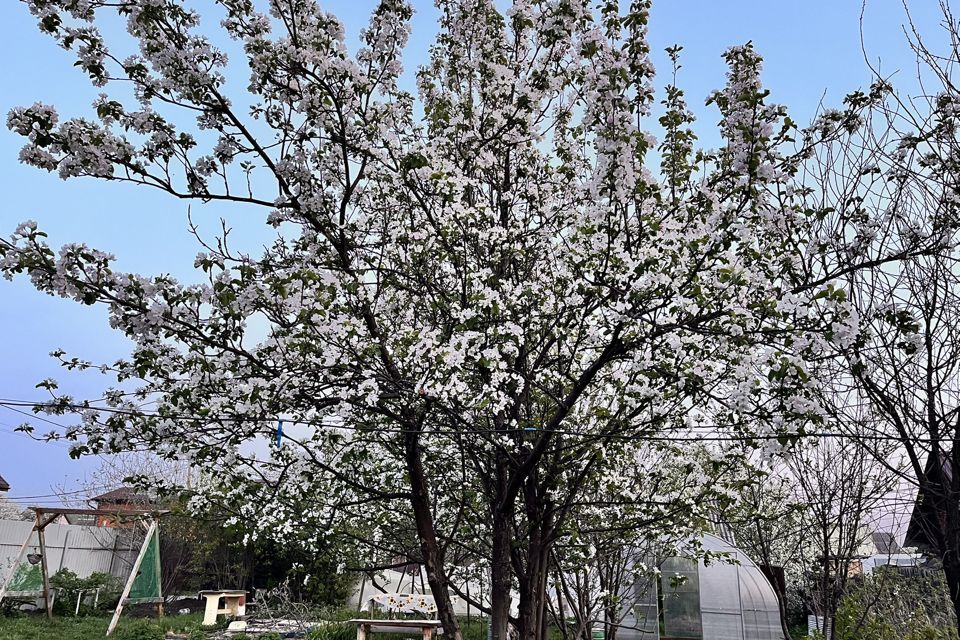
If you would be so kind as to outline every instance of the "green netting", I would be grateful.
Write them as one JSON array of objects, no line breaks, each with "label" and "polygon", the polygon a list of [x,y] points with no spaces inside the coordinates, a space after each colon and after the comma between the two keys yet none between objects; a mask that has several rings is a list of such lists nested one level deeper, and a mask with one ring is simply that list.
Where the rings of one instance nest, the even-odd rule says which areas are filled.
[{"label": "green netting", "polygon": [[43,581],[40,564],[32,564],[24,558],[18,567],[8,587],[8,591],[12,593],[42,593],[43,587]]},{"label": "green netting", "polygon": [[159,529],[155,529],[151,538],[147,543],[147,548],[128,597],[127,602],[134,604],[140,602],[155,601],[161,597],[161,572],[159,542]]}]

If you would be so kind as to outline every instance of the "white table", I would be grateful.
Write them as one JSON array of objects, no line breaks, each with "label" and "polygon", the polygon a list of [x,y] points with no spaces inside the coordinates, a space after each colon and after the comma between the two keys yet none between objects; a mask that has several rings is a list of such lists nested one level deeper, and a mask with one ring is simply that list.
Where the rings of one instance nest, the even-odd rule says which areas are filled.
[{"label": "white table", "polygon": [[[234,617],[245,616],[246,591],[238,590],[206,590],[199,592],[199,597],[204,598],[206,603],[202,626],[208,626],[215,625],[218,614]],[[224,602],[224,608],[220,608],[221,598]]]},{"label": "white table", "polygon": [[373,632],[403,633],[411,629],[419,629],[422,634],[423,640],[432,640],[434,633],[440,628],[441,624],[439,620],[431,620],[397,619],[393,620],[377,619],[355,619],[348,621],[357,625],[357,640],[367,640],[367,636]]}]

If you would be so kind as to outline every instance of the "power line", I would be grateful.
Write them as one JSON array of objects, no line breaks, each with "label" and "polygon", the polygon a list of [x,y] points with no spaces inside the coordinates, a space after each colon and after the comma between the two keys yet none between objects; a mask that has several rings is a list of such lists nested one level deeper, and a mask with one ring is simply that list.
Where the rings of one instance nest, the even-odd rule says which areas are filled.
[{"label": "power line", "polygon": [[[15,428],[11,429],[0,427],[0,433],[5,433],[10,435],[22,437],[35,443],[46,442],[42,439],[35,438],[21,431],[17,431]],[[50,443],[62,448],[67,449],[73,448],[68,443],[51,440]]]},{"label": "power line", "polygon": [[[742,442],[765,441],[802,438],[808,439],[828,438],[898,442],[903,440],[900,436],[881,434],[866,434],[856,435],[839,432],[815,432],[792,434],[721,435],[706,434],[683,437],[641,433],[635,434],[602,434],[556,429],[549,432],[558,435],[566,435],[597,439],[660,442]],[[38,402],[1,398],[0,406],[37,419],[66,430],[72,428],[16,408],[27,407],[42,410],[49,409],[63,411],[94,411],[139,418],[154,418],[209,423],[222,422],[271,424],[276,417],[253,418],[242,416],[220,415],[199,416],[180,414],[165,414],[112,407],[101,407],[84,404]],[[518,427],[514,428],[485,430],[475,429],[427,429],[415,431],[420,435],[443,435],[458,436],[471,434],[489,436],[498,435],[547,433],[543,429]],[[295,421],[297,425],[319,428],[332,428],[353,431],[406,434],[414,431],[401,428],[382,428],[370,429],[349,425],[334,425],[311,421]],[[695,425],[676,427],[677,431],[685,430],[708,429],[735,425]],[[914,438],[913,442],[932,443],[934,439]]]},{"label": "power line", "polygon": [[100,487],[91,487],[75,490],[58,492],[46,494],[42,494],[23,496],[6,496],[12,500],[26,500],[44,498],[50,498],[81,494],[84,493],[90,493],[98,491],[103,491],[109,487],[105,485]]},{"label": "power line", "polygon": [[0,406],[17,413],[32,418],[34,418],[49,424],[55,426],[65,429],[68,427],[33,413],[27,412],[15,407],[34,407],[41,406],[45,403],[38,404],[34,403],[25,403],[17,401],[10,401],[8,402],[0,402]]}]

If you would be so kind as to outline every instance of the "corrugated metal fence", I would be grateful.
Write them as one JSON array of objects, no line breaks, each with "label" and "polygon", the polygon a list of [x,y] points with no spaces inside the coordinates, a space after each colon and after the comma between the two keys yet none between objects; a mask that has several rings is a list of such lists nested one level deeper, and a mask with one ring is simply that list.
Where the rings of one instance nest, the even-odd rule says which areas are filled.
[{"label": "corrugated metal fence", "polygon": [[[109,573],[121,578],[126,578],[139,551],[133,530],[64,524],[50,524],[45,529],[45,540],[49,573],[53,575],[62,568],[67,568],[84,578],[94,572]],[[0,583],[10,570],[23,541],[30,535],[27,553],[39,552],[39,544],[36,532],[31,533],[34,522],[27,521],[0,520]]]}]

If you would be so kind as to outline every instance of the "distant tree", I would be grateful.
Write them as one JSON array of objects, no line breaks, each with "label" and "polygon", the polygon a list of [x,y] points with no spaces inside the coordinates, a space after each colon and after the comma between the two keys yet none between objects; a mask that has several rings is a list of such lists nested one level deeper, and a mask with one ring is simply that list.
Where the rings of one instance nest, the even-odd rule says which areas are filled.
[{"label": "distant tree", "polygon": [[[960,287],[952,250],[939,256],[911,261],[900,268],[856,281],[854,298],[866,328],[849,358],[849,377],[837,378],[838,396],[843,398],[837,413],[867,415],[870,429],[861,440],[862,449],[904,482],[917,488],[917,506],[909,532],[911,544],[920,544],[941,562],[954,604],[960,610],[960,479],[954,471],[960,468],[960,408],[957,379],[960,368],[960,341],[956,332],[960,318]],[[893,437],[899,448],[891,455],[888,439]]]},{"label": "distant tree", "polygon": [[[846,287],[862,328],[839,369],[830,376],[832,400],[825,406],[838,417],[841,425],[853,425],[862,449],[917,492],[917,518],[910,524],[909,542],[922,544],[942,566],[955,612],[960,612],[960,372],[960,272],[958,268],[958,236],[946,233],[934,252],[882,268],[850,274]],[[898,213],[908,219],[917,210],[944,220],[960,220],[960,157],[957,137],[960,97],[956,82],[956,62],[960,56],[960,30],[948,4],[942,4],[948,48],[944,53],[931,51],[917,30],[911,26],[911,42],[918,57],[922,95],[914,97],[893,93],[876,115],[900,142],[888,152],[884,164],[888,189],[910,197],[899,198]]]},{"label": "distant tree", "polygon": [[0,519],[9,520],[22,520],[25,509],[19,506],[4,495],[0,494]]},{"label": "distant tree", "polygon": [[806,593],[810,608],[823,618],[824,630],[833,629],[836,612],[854,577],[858,572],[863,546],[869,542],[878,517],[895,485],[896,478],[885,471],[877,461],[864,455],[856,440],[832,438],[821,441],[814,447],[801,448],[789,456],[789,467],[800,491],[801,517],[812,552],[807,570]]},{"label": "distant tree", "polygon": [[[236,512],[214,501],[208,501],[204,509],[190,509],[188,505],[197,484],[204,484],[194,470],[182,461],[166,460],[142,450],[111,456],[101,456],[100,465],[79,482],[80,490],[57,490],[65,505],[80,508],[94,507],[96,497],[111,490],[125,488],[132,490],[129,504],[144,509],[161,509],[167,512],[159,520],[161,571],[161,591],[168,596],[178,596],[204,589],[227,588],[270,589],[290,580],[292,594],[307,602],[334,605],[343,604],[349,596],[346,592],[355,581],[355,574],[347,573],[337,559],[339,549],[328,546],[306,549],[300,544],[284,544],[270,539],[253,536],[258,530],[254,522],[236,522]],[[108,544],[109,536],[103,535],[103,543]]]},{"label": "distant tree", "polygon": [[[461,640],[450,597],[451,558],[469,530],[479,534],[478,562],[490,567],[492,638],[506,640],[511,623],[523,640],[546,637],[546,583],[557,539],[572,535],[569,517],[591,487],[628,485],[629,470],[610,459],[639,460],[656,442],[713,432],[733,439],[669,462],[697,492],[677,491],[662,501],[636,500],[634,522],[652,536],[693,534],[702,509],[732,494],[722,474],[746,447],[777,449],[820,418],[809,365],[853,341],[857,327],[839,283],[854,272],[921,253],[940,242],[943,220],[920,211],[906,221],[901,210],[849,208],[825,187],[841,181],[854,193],[876,182],[873,173],[815,176],[817,149],[863,130],[863,113],[888,90],[881,82],[801,131],[760,84],[761,58],[749,44],[727,51],[728,82],[708,100],[719,112],[720,150],[696,150],[691,114],[675,81],[664,90],[659,143],[639,127],[655,106],[646,30],[649,1],[634,0],[624,13],[616,1],[517,1],[504,13],[490,0],[440,0],[441,29],[411,95],[400,81],[412,7],[402,0],[381,0],[352,53],[340,22],[313,2],[269,2],[263,14],[248,0],[221,0],[215,10],[224,35],[242,45],[250,77],[246,92],[228,92],[225,53],[201,31],[199,15],[175,0],[26,0],[41,29],[77,56],[77,64],[103,92],[92,117],[62,120],[54,107],[41,104],[11,110],[7,125],[26,139],[20,160],[67,178],[87,176],[156,188],[182,200],[230,202],[246,215],[260,208],[275,235],[259,256],[232,252],[226,236],[206,242],[195,262],[202,284],[118,272],[109,254],[75,243],[52,249],[35,222],[26,222],[0,244],[0,269],[8,278],[24,272],[40,291],[106,307],[111,325],[134,342],[132,357],[102,368],[119,380],[99,405],[62,396],[48,380],[54,399],[39,410],[81,413],[82,424],[68,431],[77,455],[142,448],[168,459],[187,459],[208,479],[203,493],[236,510],[232,522],[256,523],[263,536],[320,548],[337,535],[388,548],[411,531],[447,637]],[[125,20],[129,37],[108,43],[97,16],[113,13]],[[69,369],[96,366],[58,352]],[[519,614],[510,617],[510,589],[519,594]]]},{"label": "distant tree", "polygon": [[[784,569],[784,584],[773,584],[778,600],[784,635],[789,638],[790,608],[813,611],[823,618],[823,632],[831,628],[840,602],[857,574],[864,547],[870,542],[880,514],[885,509],[898,478],[869,456],[864,456],[858,440],[848,437],[828,437],[804,442],[790,449],[754,481],[744,485],[745,496],[730,515],[738,543],[760,564]],[[827,423],[826,430],[839,431],[835,423]],[[852,436],[855,431],[849,424],[846,436]],[[892,451],[891,443],[886,443],[886,451]]]}]

